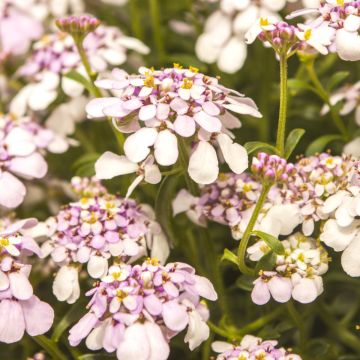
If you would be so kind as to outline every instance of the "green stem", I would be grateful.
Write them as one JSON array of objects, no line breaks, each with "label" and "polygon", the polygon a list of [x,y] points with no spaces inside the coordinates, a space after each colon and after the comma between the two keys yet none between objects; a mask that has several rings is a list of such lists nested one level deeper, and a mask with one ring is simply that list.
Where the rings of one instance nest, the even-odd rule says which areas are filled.
[{"label": "green stem", "polygon": [[349,139],[348,131],[343,121],[334,107],[331,103],[329,95],[323,86],[318,77],[314,68],[314,60],[306,62],[306,68],[311,81],[317,91],[318,96],[329,106],[330,112],[331,117],[335,125],[339,131],[344,137],[345,141]]},{"label": "green stem", "polygon": [[207,323],[212,332],[225,338],[231,341],[236,340],[240,341],[242,338],[242,336],[236,334],[230,331],[224,329],[214,324],[210,321],[207,322]]},{"label": "green stem", "polygon": [[305,348],[306,344],[306,333],[304,323],[303,323],[301,314],[298,312],[292,300],[291,300],[286,303],[286,305],[287,309],[290,315],[297,327],[299,331],[300,339],[300,347],[302,350],[302,352]]},{"label": "green stem", "polygon": [[287,118],[287,54],[281,54],[280,57],[280,99],[279,114],[277,134],[276,147],[279,151],[281,155],[284,155],[285,143],[286,122]]},{"label": "green stem", "polygon": [[68,360],[68,357],[63,354],[55,342],[43,335],[39,335],[31,338],[43,349],[50,355],[52,359],[57,360]]},{"label": "green stem", "polygon": [[139,10],[140,10],[138,4],[138,0],[131,0],[129,2],[131,18],[131,24],[132,30],[136,38],[140,39],[138,40],[143,40],[144,37],[143,30],[141,23],[141,14]]},{"label": "green stem", "polygon": [[271,187],[270,184],[264,184],[258,200],[249,222],[242,238],[241,238],[237,254],[238,258],[239,266],[240,271],[244,274],[252,276],[254,275],[254,270],[250,268],[246,265],[245,260],[246,251],[249,240],[257,219],[262,208],[264,204],[268,193]]},{"label": "green stem", "polygon": [[161,63],[164,58],[165,51],[164,50],[164,45],[162,36],[161,31],[161,26],[159,5],[158,0],[149,0],[150,12],[152,26],[154,41],[157,49],[158,57],[159,62]]}]

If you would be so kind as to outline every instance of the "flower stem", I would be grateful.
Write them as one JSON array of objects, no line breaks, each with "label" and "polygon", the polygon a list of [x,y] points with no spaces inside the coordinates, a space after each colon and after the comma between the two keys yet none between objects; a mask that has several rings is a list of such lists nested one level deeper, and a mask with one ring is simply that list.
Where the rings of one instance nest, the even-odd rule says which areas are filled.
[{"label": "flower stem", "polygon": [[40,336],[31,337],[36,343],[50,355],[52,359],[57,360],[66,360],[69,358],[63,354],[55,342],[43,335],[38,335]]},{"label": "flower stem", "polygon": [[281,155],[284,155],[285,145],[286,119],[287,121],[287,61],[287,54],[281,54],[280,57],[280,99],[279,114],[277,134],[276,147],[279,151]]},{"label": "flower stem", "polygon": [[310,79],[314,86],[317,91],[318,96],[329,106],[331,116],[335,126],[336,126],[339,131],[344,137],[345,140],[349,139],[348,131],[343,121],[334,107],[331,103],[329,95],[323,86],[318,77],[314,68],[314,59],[306,62],[306,69],[310,78]]},{"label": "flower stem", "polygon": [[158,60],[160,64],[164,58],[165,51],[164,50],[164,45],[162,36],[161,31],[160,13],[158,0],[149,0],[150,13],[153,33],[154,41],[157,49],[158,59]]},{"label": "flower stem", "polygon": [[143,40],[144,37],[143,30],[141,23],[141,15],[139,7],[138,0],[131,0],[129,2],[131,18],[131,24],[132,30],[136,38],[140,39],[138,40]]},{"label": "flower stem", "polygon": [[240,241],[240,242],[237,254],[238,258],[238,264],[240,271],[244,274],[252,276],[254,275],[254,270],[250,268],[246,265],[245,260],[246,251],[249,240],[257,219],[262,208],[264,204],[268,193],[271,187],[270,184],[264,184],[258,200],[255,207],[243,236]]},{"label": "flower stem", "polygon": [[302,320],[302,316],[301,315],[296,308],[293,301],[291,300],[286,303],[286,305],[287,309],[290,315],[297,327],[299,331],[300,339],[300,347],[303,351],[306,345],[306,333],[304,324]]}]

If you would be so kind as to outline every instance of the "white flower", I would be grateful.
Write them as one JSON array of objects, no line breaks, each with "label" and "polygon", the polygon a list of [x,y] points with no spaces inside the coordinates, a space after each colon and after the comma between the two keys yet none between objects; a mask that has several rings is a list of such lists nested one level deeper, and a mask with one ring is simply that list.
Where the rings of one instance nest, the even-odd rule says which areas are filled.
[{"label": "white flower", "polygon": [[76,268],[69,266],[62,266],[59,271],[58,271],[54,280],[53,287],[53,292],[56,297],[59,301],[65,301],[70,304],[75,303],[80,296],[80,290],[78,276],[78,271]]},{"label": "white flower", "polygon": [[360,60],[360,37],[359,33],[360,25],[360,16],[353,15],[349,15],[344,22],[344,28],[336,31],[336,50],[339,55],[341,59],[348,61],[356,61]]}]

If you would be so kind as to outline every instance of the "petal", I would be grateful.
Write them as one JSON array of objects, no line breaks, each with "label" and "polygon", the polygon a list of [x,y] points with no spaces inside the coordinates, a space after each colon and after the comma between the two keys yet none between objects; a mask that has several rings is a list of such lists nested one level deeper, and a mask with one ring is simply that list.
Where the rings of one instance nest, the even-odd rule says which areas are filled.
[{"label": "petal", "polygon": [[191,311],[189,314],[189,326],[184,341],[189,344],[189,348],[191,351],[198,347],[201,343],[208,339],[210,333],[209,328],[206,323],[201,317],[197,311]]},{"label": "petal", "polygon": [[147,165],[144,170],[145,172],[145,177],[144,177],[146,182],[152,184],[157,184],[161,181],[162,175],[161,177],[161,173],[157,165]]},{"label": "petal", "polygon": [[196,275],[194,276],[195,280],[195,287],[197,291],[200,296],[212,301],[216,301],[218,297],[213,285],[212,284],[207,278],[200,276]]},{"label": "petal", "polygon": [[196,128],[195,123],[192,117],[185,115],[179,115],[173,124],[174,126],[174,130],[180,135],[184,137],[188,137],[192,136],[195,132]]},{"label": "petal", "polygon": [[189,107],[188,103],[184,100],[178,97],[175,97],[170,103],[170,105],[171,109],[175,111],[178,115],[182,115],[186,114],[189,108]]},{"label": "petal", "polygon": [[103,341],[104,339],[105,333],[108,323],[104,321],[101,325],[93,329],[87,337],[86,340],[86,344],[87,348],[93,351],[99,350],[102,349],[103,345]]},{"label": "petal", "polygon": [[14,297],[20,300],[26,300],[30,298],[33,294],[33,289],[29,281],[27,276],[20,271],[15,271],[17,272],[11,272],[8,274],[9,278],[11,292]]},{"label": "petal", "polygon": [[130,161],[137,163],[144,160],[148,155],[150,151],[149,147],[153,145],[157,139],[158,133],[156,129],[152,128],[142,128],[127,138],[124,145],[124,150],[125,154]]},{"label": "petal", "polygon": [[144,324],[146,332],[150,347],[150,355],[148,360],[168,360],[170,353],[170,349],[168,343],[163,334],[159,325],[149,321],[146,321]]},{"label": "petal", "polygon": [[222,125],[220,121],[217,117],[214,117],[209,115],[205,112],[204,111],[200,111],[194,115],[194,120],[205,130],[211,133],[214,132],[219,132],[221,129]]},{"label": "petal", "polygon": [[242,146],[238,144],[233,142],[229,136],[225,134],[219,134],[217,137],[217,141],[219,145],[223,155],[226,162],[229,166],[232,171],[237,174],[240,174],[246,170],[248,166],[248,155],[246,149]]},{"label": "petal", "polygon": [[355,277],[360,276],[360,261],[359,257],[360,245],[360,234],[358,234],[344,251],[341,258],[341,263],[344,270],[347,274],[353,277]]},{"label": "petal", "polygon": [[318,291],[314,280],[306,278],[302,278],[294,287],[292,293],[292,297],[296,300],[301,303],[309,303],[315,300],[318,295]]},{"label": "petal", "polygon": [[268,283],[268,288],[272,296],[277,302],[284,303],[290,300],[292,292],[292,287],[291,280],[288,278],[284,278],[276,276],[275,275]]},{"label": "petal", "polygon": [[236,72],[241,69],[246,59],[247,55],[247,48],[246,44],[237,37],[232,37],[222,50],[217,63],[220,70],[227,73],[232,74]]},{"label": "petal", "polygon": [[20,301],[21,307],[22,307],[25,321],[25,325],[27,333],[31,336],[37,336],[46,333],[51,327],[53,323],[54,317],[54,312],[51,306],[33,295],[31,298],[25,301]]},{"label": "petal", "polygon": [[0,319],[1,317],[0,326],[0,342],[8,343],[13,343],[19,341],[23,337],[25,329],[25,323],[22,309],[19,302],[6,299],[0,302]]},{"label": "petal", "polygon": [[127,156],[119,155],[115,154],[109,151],[108,151],[103,154],[98,159],[95,164],[95,170],[97,179],[110,179],[117,176],[122,175],[129,174],[137,171],[138,165],[132,162],[125,157]]},{"label": "petal", "polygon": [[78,286],[78,272],[76,268],[68,266],[62,266],[58,272],[54,280],[52,289],[55,296],[59,301],[65,301],[69,299],[72,295],[76,286]]},{"label": "petal", "polygon": [[270,299],[270,293],[267,284],[265,283],[260,279],[259,278],[256,282],[251,294],[251,298],[254,303],[258,305],[263,305],[267,303]]},{"label": "petal", "polygon": [[89,274],[92,278],[100,278],[106,275],[108,268],[108,263],[106,259],[101,256],[97,256],[93,255],[95,256],[91,256],[89,261],[87,265],[87,269]]},{"label": "petal", "polygon": [[43,157],[38,153],[34,153],[30,155],[25,157],[17,157],[11,160],[10,165],[10,169],[15,173],[23,177],[30,179],[35,178],[37,179],[42,178],[46,175],[48,168],[47,164]]},{"label": "petal", "polygon": [[106,98],[100,98],[92,99],[86,106],[85,110],[89,118],[100,118],[105,117],[104,112],[103,113],[104,108],[110,106],[120,103],[122,101],[118,98],[114,97],[110,97]]},{"label": "petal", "polygon": [[216,152],[212,145],[205,141],[200,141],[197,147],[190,157],[188,169],[189,174],[192,179],[199,184],[209,184],[213,182],[217,179],[219,171],[218,162]]},{"label": "petal", "polygon": [[1,291],[5,290],[9,288],[9,281],[8,277],[4,272],[0,270],[0,291]]},{"label": "petal", "polygon": [[145,121],[153,119],[156,115],[157,110],[155,105],[151,104],[149,105],[142,106],[139,112],[139,119]]},{"label": "petal", "polygon": [[176,136],[168,130],[164,130],[159,132],[154,147],[155,150],[154,153],[156,160],[160,165],[165,166],[173,165],[177,161],[179,153],[178,152],[178,145]]},{"label": "petal", "polygon": [[162,312],[162,304],[158,297],[153,294],[150,294],[144,298],[144,305],[147,311],[152,315],[156,316],[161,314]]},{"label": "petal", "polygon": [[181,305],[175,300],[173,301],[169,301],[163,304],[163,308],[162,313],[165,324],[170,330],[178,332],[182,331],[187,326],[188,322],[188,315],[185,306]]},{"label": "petal", "polygon": [[24,198],[26,193],[26,189],[22,182],[21,182],[15,177],[11,174],[7,172],[3,172],[0,176],[0,204],[6,207],[10,208],[14,208],[21,204]]},{"label": "petal", "polygon": [[33,140],[33,138],[30,132],[18,127],[15,127],[9,132],[5,139],[5,143],[7,147],[7,150],[10,155],[17,156],[25,156],[29,155],[36,150],[36,146]]}]

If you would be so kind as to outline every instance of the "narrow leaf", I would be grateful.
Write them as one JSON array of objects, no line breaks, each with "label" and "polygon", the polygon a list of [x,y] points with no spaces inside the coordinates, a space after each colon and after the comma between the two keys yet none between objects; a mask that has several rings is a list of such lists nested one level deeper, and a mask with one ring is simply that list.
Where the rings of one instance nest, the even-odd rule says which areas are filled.
[{"label": "narrow leaf", "polygon": [[289,134],[286,141],[285,148],[285,158],[288,159],[291,155],[294,150],[302,137],[305,133],[305,130],[300,128],[295,128],[297,129],[293,129]]},{"label": "narrow leaf", "polygon": [[284,247],[280,240],[273,236],[267,233],[260,231],[254,231],[251,233],[261,238],[276,254],[282,255],[286,252],[285,251]]},{"label": "narrow leaf", "polygon": [[257,273],[261,270],[265,271],[269,271],[273,270],[276,263],[276,254],[272,251],[270,251],[264,255],[258,262],[255,268],[255,272]]},{"label": "narrow leaf", "polygon": [[238,258],[233,252],[228,249],[224,249],[224,252],[221,258],[221,262],[222,261],[226,260],[238,266]]},{"label": "narrow leaf", "polygon": [[325,135],[318,138],[311,143],[308,147],[306,151],[306,156],[309,156],[319,152],[322,152],[330,142],[337,140],[341,140],[343,139],[341,135],[334,134],[332,135]]},{"label": "narrow leaf", "polygon": [[248,153],[249,154],[250,154],[259,150],[266,150],[271,153],[274,154],[278,154],[278,150],[273,146],[267,143],[254,141],[255,142],[246,142],[244,146]]},{"label": "narrow leaf", "polygon": [[84,76],[78,72],[74,70],[72,70],[65,74],[64,75],[64,76],[79,83],[85,87],[90,93],[96,96],[96,95],[94,92],[94,87],[90,81]]}]

